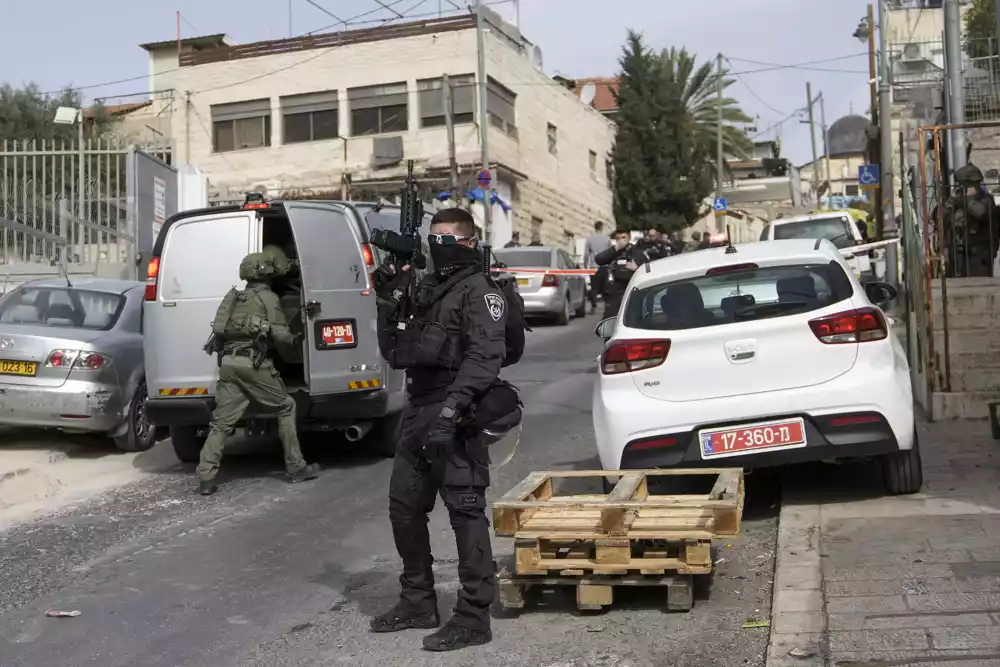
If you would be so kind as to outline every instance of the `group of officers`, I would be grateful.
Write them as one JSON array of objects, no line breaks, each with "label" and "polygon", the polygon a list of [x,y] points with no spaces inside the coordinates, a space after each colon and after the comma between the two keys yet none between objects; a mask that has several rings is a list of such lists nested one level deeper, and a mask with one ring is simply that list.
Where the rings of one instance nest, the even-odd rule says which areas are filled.
[{"label": "group of officers", "polygon": [[[503,289],[484,271],[473,218],[467,211],[450,207],[434,214],[427,239],[434,270],[418,279],[410,266],[381,265],[375,273],[380,351],[393,368],[406,370],[408,396],[388,490],[390,520],[397,551],[403,562],[399,602],[371,620],[370,631],[384,633],[414,629],[435,630],[422,640],[425,650],[447,651],[491,642],[490,610],[494,597],[496,564],[493,559],[486,510],[486,491],[490,483],[488,447],[477,435],[484,420],[499,418],[490,424],[521,417],[515,390],[497,378],[508,353],[506,328],[508,305]],[[276,415],[290,482],[316,479],[319,470],[303,459],[296,431],[295,402],[288,394],[270,354],[262,354],[261,343],[278,348],[301,345],[301,334],[294,333],[280,306],[273,284],[297,268],[280,249],[268,248],[243,259],[239,276],[247,285],[227,296],[216,314],[207,351],[220,355],[216,402],[198,470],[200,493],[210,495],[217,491],[216,481],[225,441],[251,404]],[[443,498],[457,540],[461,586],[451,618],[442,626],[434,584],[433,560],[427,523],[438,494]]]}]

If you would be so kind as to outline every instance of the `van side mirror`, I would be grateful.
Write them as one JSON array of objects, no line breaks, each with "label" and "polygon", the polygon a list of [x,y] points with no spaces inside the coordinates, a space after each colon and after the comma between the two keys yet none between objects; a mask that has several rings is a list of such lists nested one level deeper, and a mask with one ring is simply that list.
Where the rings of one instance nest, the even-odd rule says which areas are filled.
[{"label": "van side mirror", "polygon": [[877,282],[870,282],[865,285],[865,291],[868,298],[873,304],[880,305],[887,303],[897,297],[899,291],[892,285],[887,283]]},{"label": "van side mirror", "polygon": [[605,340],[610,339],[614,331],[618,317],[612,317],[602,320],[595,329],[595,335]]}]

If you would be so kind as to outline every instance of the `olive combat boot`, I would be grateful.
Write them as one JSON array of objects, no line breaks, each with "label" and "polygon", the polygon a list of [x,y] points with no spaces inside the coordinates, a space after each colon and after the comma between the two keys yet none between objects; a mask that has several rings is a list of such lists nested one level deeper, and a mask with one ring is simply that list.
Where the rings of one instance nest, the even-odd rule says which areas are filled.
[{"label": "olive combat boot", "polygon": [[429,651],[440,652],[458,650],[466,647],[486,644],[492,642],[492,634],[490,628],[479,628],[471,627],[458,623],[452,618],[438,631],[424,638],[422,647]]},{"label": "olive combat boot", "polygon": [[432,612],[418,613],[405,609],[400,603],[389,610],[373,618],[370,624],[370,631],[374,633],[385,633],[396,632],[409,629],[434,629],[440,625],[440,618],[436,609]]}]

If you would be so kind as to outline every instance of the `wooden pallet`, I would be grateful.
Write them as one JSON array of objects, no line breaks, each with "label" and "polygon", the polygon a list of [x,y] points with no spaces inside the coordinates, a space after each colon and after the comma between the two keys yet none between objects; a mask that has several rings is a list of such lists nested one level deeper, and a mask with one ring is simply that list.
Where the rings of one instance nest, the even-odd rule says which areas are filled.
[{"label": "wooden pallet", "polygon": [[[532,539],[602,540],[607,539],[696,541],[736,536],[739,532],[744,498],[743,469],[690,469],[611,471],[565,471],[532,473],[493,505],[494,532],[499,536]],[[655,495],[649,493],[649,483],[659,476],[710,476],[716,477],[708,494]],[[600,478],[607,476],[621,476],[609,494],[555,495],[553,480],[569,478]]]},{"label": "wooden pallet", "polygon": [[615,587],[628,586],[657,587],[663,589],[665,606],[669,611],[690,611],[694,602],[694,577],[690,575],[677,575],[646,576],[640,575],[608,576],[604,575],[582,576],[545,576],[511,575],[505,567],[497,576],[500,608],[507,614],[516,613],[527,606],[527,599],[532,591],[543,588],[570,586],[574,588],[577,608],[582,611],[599,611],[612,604]]}]

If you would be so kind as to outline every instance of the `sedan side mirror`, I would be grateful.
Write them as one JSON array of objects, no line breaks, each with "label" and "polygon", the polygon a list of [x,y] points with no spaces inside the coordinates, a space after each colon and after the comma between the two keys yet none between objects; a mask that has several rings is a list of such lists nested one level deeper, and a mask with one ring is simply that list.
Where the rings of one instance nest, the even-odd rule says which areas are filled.
[{"label": "sedan side mirror", "polygon": [[877,282],[870,282],[865,285],[865,291],[868,298],[873,304],[880,305],[887,303],[897,297],[899,291],[892,285],[887,283]]},{"label": "sedan side mirror", "polygon": [[610,339],[614,331],[618,317],[612,317],[602,320],[595,329],[595,335],[605,340]]}]

